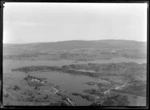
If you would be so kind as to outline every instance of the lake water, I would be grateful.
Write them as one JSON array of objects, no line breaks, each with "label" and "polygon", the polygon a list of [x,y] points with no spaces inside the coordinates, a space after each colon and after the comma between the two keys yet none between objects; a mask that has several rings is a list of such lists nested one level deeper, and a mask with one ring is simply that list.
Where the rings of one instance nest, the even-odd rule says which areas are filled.
[{"label": "lake water", "polygon": [[140,64],[142,63],[146,63],[146,59],[136,59],[120,58],[114,58],[110,60],[102,60],[88,61],[82,62],[84,61],[78,61],[78,63],[74,63],[76,62],[72,60],[64,60],[58,61],[42,60],[37,60],[39,61],[35,60],[4,60],[3,63],[3,68],[4,72],[11,72],[11,69],[17,68],[25,66],[31,66],[36,65],[36,66],[40,65],[43,66],[41,65],[54,66],[59,66],[73,64],[77,64],[92,63],[112,63],[127,62],[135,62]]},{"label": "lake water", "polygon": [[[54,83],[55,84],[59,86],[61,91],[62,91],[67,95],[73,99],[77,105],[85,105],[85,106],[90,104],[90,102],[81,98],[82,97],[76,97],[71,95],[70,93],[74,92],[81,93],[83,94],[83,90],[91,88],[96,88],[96,86],[89,86],[86,84],[84,83],[91,82],[104,82],[106,81],[99,78],[93,78],[86,76],[78,75],[74,75],[65,73],[57,72],[44,72],[40,73],[36,72],[37,73],[31,74],[37,77],[42,77],[47,78],[48,82]],[[11,70],[13,69],[22,67],[27,66],[31,66],[35,65],[35,66],[39,65],[54,66],[59,66],[71,64],[78,64],[73,61],[69,60],[55,61],[46,61],[42,60],[38,61],[34,61],[16,60],[4,60],[3,63],[3,79],[8,78],[6,77],[10,77],[13,79],[5,83],[10,84],[8,83],[12,84],[19,83],[18,80],[23,80],[23,79],[26,75],[25,73],[19,72],[12,72]],[[142,59],[137,60],[135,59],[125,59],[119,58],[121,59],[114,59],[107,61],[109,60],[100,60],[88,62],[77,62],[80,63],[105,63],[126,62],[133,62],[142,63],[146,63],[146,60]]]}]

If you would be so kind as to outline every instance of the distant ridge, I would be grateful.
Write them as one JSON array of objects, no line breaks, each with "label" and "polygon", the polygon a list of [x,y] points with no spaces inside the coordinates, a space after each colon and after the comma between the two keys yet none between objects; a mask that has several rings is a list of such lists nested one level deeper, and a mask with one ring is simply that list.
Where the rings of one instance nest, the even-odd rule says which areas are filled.
[{"label": "distant ridge", "polygon": [[47,42],[39,42],[25,43],[3,43],[3,45],[22,45],[31,44],[35,44],[48,43],[56,43],[69,42],[98,42],[105,41],[103,42],[110,41],[108,42],[113,41],[125,41],[134,42],[143,43],[147,43],[144,41],[140,41],[132,40],[118,39],[106,39],[102,40],[73,40],[61,41]]},{"label": "distant ridge", "polygon": [[107,40],[93,40],[89,41],[81,40],[62,41],[56,42],[45,42],[35,43],[19,44],[5,44],[3,45],[4,49],[6,47],[17,47],[21,48],[23,46],[25,48],[36,48],[38,50],[48,50],[50,49],[59,50],[57,51],[62,50],[67,50],[78,49],[85,48],[102,49],[141,49],[146,48],[146,44],[145,42],[141,42],[130,40],[113,40],[109,39]]}]

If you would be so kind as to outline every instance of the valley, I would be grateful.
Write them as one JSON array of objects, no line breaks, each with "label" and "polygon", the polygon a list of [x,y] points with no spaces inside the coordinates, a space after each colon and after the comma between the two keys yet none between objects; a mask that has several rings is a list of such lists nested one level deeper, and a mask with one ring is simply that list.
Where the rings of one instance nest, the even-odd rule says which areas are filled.
[{"label": "valley", "polygon": [[[144,43],[131,41],[101,40],[103,41],[93,41],[89,42],[85,41],[71,41],[52,43],[23,44],[22,45],[16,44],[4,45],[3,60],[3,104],[6,106],[10,106],[12,105],[17,106],[21,105],[32,106],[74,106],[146,106],[147,67],[146,56],[146,46]],[[126,45],[127,42],[130,45]]]}]

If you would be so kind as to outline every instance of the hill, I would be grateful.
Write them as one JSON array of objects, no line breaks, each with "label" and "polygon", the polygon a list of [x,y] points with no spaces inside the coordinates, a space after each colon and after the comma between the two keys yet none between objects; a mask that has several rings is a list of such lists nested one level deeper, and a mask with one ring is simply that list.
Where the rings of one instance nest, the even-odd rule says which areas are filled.
[{"label": "hill", "polygon": [[70,41],[50,42],[37,43],[19,44],[4,44],[3,47],[3,54],[4,58],[19,59],[17,58],[26,59],[32,59],[38,57],[38,59],[44,58],[43,57],[43,54],[46,59],[60,59],[87,60],[106,59],[110,59],[116,57],[135,58],[146,58],[146,42],[141,42],[126,40],[105,40],[89,41],[75,40],[74,41]]},{"label": "hill", "polygon": [[4,44],[4,48],[7,47],[7,48],[18,47],[18,46],[23,48],[24,47],[29,47],[41,49],[45,49],[49,48],[47,49],[62,50],[66,50],[77,49],[86,48],[103,49],[128,49],[126,48],[135,49],[139,48],[141,49],[146,48],[146,43],[144,42],[140,42],[129,40],[97,40],[91,41],[77,40],[73,40],[71,41],[65,41],[53,42],[49,42],[35,43],[19,44]]}]

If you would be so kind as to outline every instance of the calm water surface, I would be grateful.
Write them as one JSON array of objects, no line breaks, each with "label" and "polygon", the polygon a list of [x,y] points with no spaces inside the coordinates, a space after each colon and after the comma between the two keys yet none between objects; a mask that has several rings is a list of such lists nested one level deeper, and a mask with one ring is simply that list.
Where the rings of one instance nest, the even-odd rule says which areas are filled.
[{"label": "calm water surface", "polygon": [[[59,86],[61,91],[62,91],[67,95],[73,99],[77,105],[89,105],[90,103],[90,102],[86,100],[81,98],[81,97],[72,96],[71,93],[74,92],[85,94],[83,92],[83,90],[92,88],[96,88],[96,86],[90,86],[84,83],[91,82],[102,82],[100,83],[106,82],[106,81],[99,78],[92,78],[87,76],[79,75],[74,75],[65,73],[57,72],[43,72],[41,73],[37,72],[33,74],[31,74],[37,77],[42,77],[47,78],[48,82],[50,82],[55,84]],[[23,79],[26,75],[25,73],[21,72],[13,72],[10,70],[17,68],[19,68],[25,66],[41,65],[52,66],[59,66],[71,64],[78,64],[73,62],[75,61],[66,60],[58,61],[43,61],[45,60],[38,61],[34,61],[16,60],[4,60],[3,63],[3,78],[7,78],[9,75],[9,77],[13,77],[13,80],[6,83],[18,83],[17,80],[18,79],[23,80]],[[142,63],[146,63],[146,60],[142,59],[137,60],[135,59],[127,59],[119,58],[121,59],[104,60],[100,60],[88,62],[77,62],[80,63],[107,63],[124,62],[133,62]],[[15,76],[15,81],[14,79]]]}]

